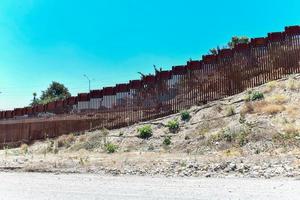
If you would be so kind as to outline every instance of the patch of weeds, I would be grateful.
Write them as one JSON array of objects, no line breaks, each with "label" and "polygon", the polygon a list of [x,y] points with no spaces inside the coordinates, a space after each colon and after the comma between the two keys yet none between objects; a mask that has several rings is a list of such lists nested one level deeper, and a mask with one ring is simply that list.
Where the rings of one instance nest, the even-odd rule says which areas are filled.
[{"label": "patch of weeds", "polygon": [[53,140],[47,139],[46,141],[46,145],[42,150],[43,155],[44,153],[44,157],[46,157],[47,153],[52,152],[53,152],[54,142]]},{"label": "patch of weeds", "polygon": [[[124,152],[128,152],[132,151],[128,148],[124,149]],[[148,150],[150,150],[149,147]]]},{"label": "patch of weeds", "polygon": [[240,125],[241,124],[245,124],[246,123],[246,119],[244,115],[240,115],[239,120]]},{"label": "patch of weeds", "polygon": [[205,121],[207,122],[204,122],[200,124],[199,124],[197,128],[193,134],[193,136],[195,135],[197,137],[201,136],[199,137],[203,139],[204,139],[206,135],[210,130],[212,128],[209,126],[216,127],[217,127],[217,124],[213,124],[212,122]]},{"label": "patch of weeds", "polygon": [[253,93],[252,91],[251,97],[251,101],[261,100],[264,99],[264,94],[258,91],[254,91]]},{"label": "patch of weeds", "polygon": [[102,130],[94,132],[89,133],[85,135],[80,136],[78,139],[78,141],[73,144],[70,148],[71,150],[76,151],[83,149],[90,151],[100,148],[105,148],[105,146],[109,132],[107,129],[102,129]]},{"label": "patch of weeds", "polygon": [[235,115],[235,110],[234,106],[230,105],[232,106],[228,106],[226,109],[226,113],[225,114],[227,117]]},{"label": "patch of weeds", "polygon": [[261,150],[260,152],[260,149],[256,149],[254,153],[256,154],[260,154]]},{"label": "patch of weeds", "polygon": [[240,147],[241,147],[247,144],[248,142],[248,138],[249,132],[245,131],[246,130],[241,130],[241,131],[238,135],[237,133],[236,140],[236,141]]},{"label": "patch of weeds", "polygon": [[148,148],[149,151],[154,151],[154,149],[155,149],[153,144],[150,144]]},{"label": "patch of weeds", "polygon": [[109,144],[108,142],[105,146],[107,153],[115,153],[117,151],[118,147],[118,146],[114,144],[109,142]]},{"label": "patch of weeds", "polygon": [[272,104],[266,104],[258,109],[259,112],[260,110],[260,112],[273,115],[283,111],[285,110],[285,107],[281,105],[274,104],[270,103]]},{"label": "patch of weeds", "polygon": [[49,140],[48,138],[47,142],[46,153],[51,152],[53,152],[54,142],[55,144],[54,140]]},{"label": "patch of weeds", "polygon": [[286,85],[287,89],[291,90],[295,90],[299,89],[300,86],[298,82],[292,77],[290,78],[289,79],[287,83],[287,87]]},{"label": "patch of weeds", "polygon": [[168,127],[170,132],[174,133],[178,132],[179,128],[179,123],[177,119],[173,120],[168,121],[167,126]]},{"label": "patch of weeds", "polygon": [[252,100],[251,99],[252,90],[247,90],[247,92],[245,96],[244,97],[244,101],[248,102]]},{"label": "patch of weeds", "polygon": [[85,142],[87,140],[87,136],[85,135],[81,135],[78,137],[78,141],[81,142]]},{"label": "patch of weeds", "polygon": [[89,161],[89,157],[84,158],[82,157],[79,158],[79,163],[81,166],[85,166]]},{"label": "patch of weeds", "polygon": [[181,161],[180,164],[181,167],[186,167],[187,166],[187,162],[185,161]]},{"label": "patch of weeds", "polygon": [[138,128],[139,137],[143,139],[147,139],[151,137],[152,135],[152,129],[150,125],[145,125],[145,126]]},{"label": "patch of weeds", "polygon": [[76,140],[74,135],[72,134],[68,134],[70,135],[63,135],[61,136],[57,139],[58,147],[66,147],[66,148],[70,147],[72,143]]},{"label": "patch of weeds", "polygon": [[235,137],[235,133],[231,131],[231,130],[227,128],[228,129],[223,130],[223,135],[222,133],[221,138],[225,140],[227,142],[232,142]]},{"label": "patch of weeds", "polygon": [[59,152],[58,143],[57,141],[54,141],[52,149],[53,153],[56,154]]},{"label": "patch of weeds", "polygon": [[282,104],[286,103],[288,99],[287,96],[286,96],[282,94],[278,94],[274,95],[268,98],[268,102],[269,101],[276,104]]},{"label": "patch of weeds", "polygon": [[232,149],[226,149],[224,152],[225,156],[230,157],[240,156],[241,153],[240,153],[239,149],[235,148],[230,148]]},{"label": "patch of weeds", "polygon": [[248,102],[251,101],[255,101],[264,99],[264,94],[262,92],[249,90],[244,98],[244,101]]},{"label": "patch of weeds", "polygon": [[119,137],[123,137],[124,136],[124,132],[122,131],[119,132]]},{"label": "patch of weeds", "polygon": [[9,152],[9,150],[5,144],[4,149],[5,153],[5,157],[7,157]]},{"label": "patch of weeds", "polygon": [[243,116],[248,113],[253,113],[254,111],[254,107],[252,103],[253,102],[245,102],[243,106],[240,111],[240,115]]},{"label": "patch of weeds", "polygon": [[283,133],[284,139],[297,139],[295,138],[299,137],[299,128],[298,128],[293,124],[287,124],[284,128],[283,130],[284,134]]},{"label": "patch of weeds", "polygon": [[184,139],[187,140],[191,139],[190,138],[187,134]]},{"label": "patch of weeds", "polygon": [[27,144],[22,144],[20,147],[20,149],[21,153],[26,154],[29,152],[29,148]]},{"label": "patch of weeds", "polygon": [[275,81],[271,81],[266,84],[266,88],[265,88],[264,92],[270,92],[276,87],[278,83]]},{"label": "patch of weeds", "polygon": [[166,136],[164,139],[163,144],[167,146],[169,146],[171,143],[171,137],[170,136]]},{"label": "patch of weeds", "polygon": [[210,136],[209,140],[212,145],[214,142],[218,142],[222,141],[230,143],[236,144],[241,147],[248,143],[248,135],[249,135],[251,131],[249,127],[246,124],[236,129],[231,129],[229,128],[223,129],[220,131]]},{"label": "patch of weeds", "polygon": [[190,120],[191,116],[189,112],[185,110],[181,112],[181,120],[186,121]]},{"label": "patch of weeds", "polygon": [[216,132],[209,136],[209,142],[212,144],[215,142],[221,141],[223,138],[223,131],[225,130],[221,130],[221,131]]}]

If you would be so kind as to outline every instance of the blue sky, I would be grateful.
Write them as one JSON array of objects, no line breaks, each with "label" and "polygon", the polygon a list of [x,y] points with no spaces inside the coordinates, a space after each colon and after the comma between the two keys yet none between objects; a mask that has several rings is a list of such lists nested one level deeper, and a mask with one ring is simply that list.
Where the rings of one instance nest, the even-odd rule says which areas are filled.
[{"label": "blue sky", "polygon": [[300,25],[300,1],[296,0],[281,1],[277,0],[253,0],[249,1],[229,0],[225,1],[219,0],[212,1],[186,0],[84,0],[0,0],[0,92],[0,109],[9,109],[26,106],[30,103],[33,91],[39,94],[54,80],[64,83],[70,90],[73,95],[88,91],[88,83],[82,74],[86,74],[92,78],[92,89],[108,86],[140,77],[138,71],[148,73],[153,71],[153,63],[168,70],[173,65],[184,64],[189,58],[198,59],[211,48],[220,45],[224,45],[233,35],[255,37],[264,36],[267,32],[280,31],[287,25]]}]

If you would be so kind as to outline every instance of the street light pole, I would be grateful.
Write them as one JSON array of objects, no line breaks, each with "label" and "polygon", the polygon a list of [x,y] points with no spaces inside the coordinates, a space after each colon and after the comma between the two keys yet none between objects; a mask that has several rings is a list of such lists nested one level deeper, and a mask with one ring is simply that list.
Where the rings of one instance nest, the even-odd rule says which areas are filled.
[{"label": "street light pole", "polygon": [[[91,92],[91,79],[85,74],[82,76],[86,77],[89,83],[89,92]],[[88,105],[88,110],[92,109],[91,108],[91,100],[89,100]]]},{"label": "street light pole", "polygon": [[86,79],[87,77],[87,79],[89,83],[89,93],[91,90],[91,81],[89,77],[85,74],[83,75]]}]

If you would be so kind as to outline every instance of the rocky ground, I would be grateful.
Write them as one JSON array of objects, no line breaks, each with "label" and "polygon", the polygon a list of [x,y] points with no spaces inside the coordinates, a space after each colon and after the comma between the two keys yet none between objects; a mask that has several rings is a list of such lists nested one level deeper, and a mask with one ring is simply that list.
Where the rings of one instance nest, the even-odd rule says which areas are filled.
[{"label": "rocky ground", "polygon": [[279,177],[296,177],[300,175],[300,96],[299,92],[300,86],[300,75],[294,75],[284,79],[272,82],[228,98],[212,102],[202,106],[193,107],[185,112],[115,130],[100,130],[84,133],[73,133],[43,142],[39,141],[30,146],[23,144],[20,148],[12,149],[7,149],[0,151],[0,167],[1,171],[13,170],[17,171],[62,172],[72,173],[74,172],[122,175],[180,176],[209,177],[260,177],[264,178]]}]

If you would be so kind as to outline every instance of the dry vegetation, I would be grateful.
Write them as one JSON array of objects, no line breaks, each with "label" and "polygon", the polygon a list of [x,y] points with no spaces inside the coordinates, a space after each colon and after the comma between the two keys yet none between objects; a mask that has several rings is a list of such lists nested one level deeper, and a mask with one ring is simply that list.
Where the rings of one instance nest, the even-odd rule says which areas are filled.
[{"label": "dry vegetation", "polygon": [[210,103],[206,108],[196,107],[168,117],[134,125],[116,130],[109,131],[105,129],[82,134],[76,133],[61,136],[55,139],[50,139],[44,142],[37,142],[30,146],[24,144],[18,149],[5,150],[5,156],[25,155],[49,157],[59,163],[59,159],[69,157],[68,161],[61,163],[62,166],[69,165],[70,160],[82,166],[98,165],[100,163],[122,168],[129,165],[141,165],[159,159],[168,154],[167,160],[174,156],[183,160],[187,156],[202,156],[201,159],[210,159],[214,154],[214,157],[245,157],[253,155],[275,155],[279,152],[284,153],[289,151],[294,152],[299,148],[300,153],[300,123],[299,94],[300,82],[298,77],[292,77],[287,80],[275,81],[232,97],[219,101]]}]

